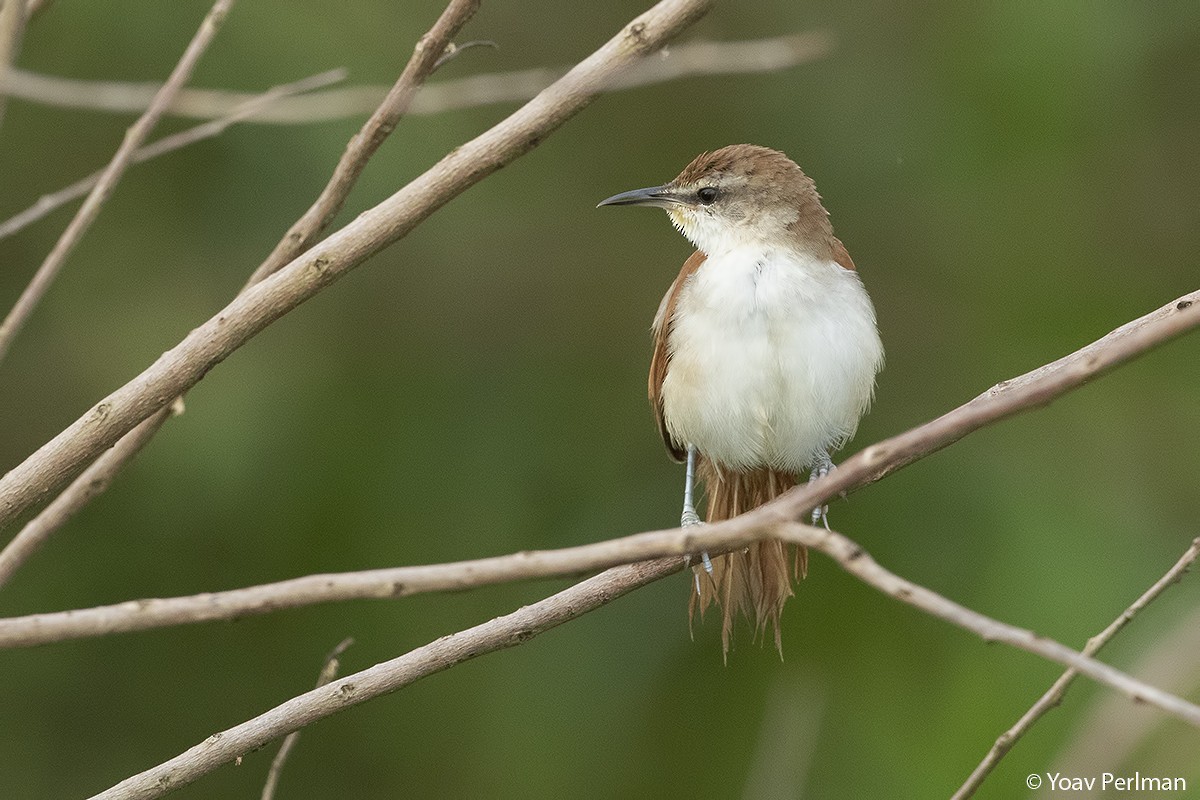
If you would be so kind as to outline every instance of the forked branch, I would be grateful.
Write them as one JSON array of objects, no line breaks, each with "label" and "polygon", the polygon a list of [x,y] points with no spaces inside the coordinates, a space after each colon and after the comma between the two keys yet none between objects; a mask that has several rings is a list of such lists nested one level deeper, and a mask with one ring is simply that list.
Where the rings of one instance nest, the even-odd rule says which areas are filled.
[{"label": "forked branch", "polygon": [[200,381],[207,372],[280,317],[321,291],[383,248],[406,235],[421,222],[460,193],[529,150],[582,109],[628,66],[657,49],[711,7],[713,0],[662,0],[558,81],[498,125],[451,152],[420,177],[266,279],[253,285],[138,376],[91,408],[82,417],[0,479],[0,526],[4,525],[76,475],[127,432]]},{"label": "forked branch", "polygon": [[[209,738],[172,759],[125,781],[95,798],[157,798],[273,740],[341,710],[407,686],[422,677],[439,672],[480,655],[524,643],[540,633],[597,608],[622,595],[682,569],[684,560],[676,556],[619,566],[515,612],[443,638],[391,660],[300,695],[252,719]],[[780,522],[770,533],[780,538],[820,550],[853,575],[886,594],[975,633],[988,641],[1000,641],[1058,662],[1199,727],[1200,708],[1053,641],[978,614],[882,568],[852,541],[837,533],[796,523]],[[657,536],[672,539],[674,547],[707,548],[715,552],[728,545],[730,538],[717,530],[725,525],[714,525],[699,530],[666,532]]]},{"label": "forked branch", "polygon": [[261,586],[184,597],[143,600],[96,608],[0,619],[0,648],[32,646],[51,642],[198,622],[231,619],[320,603],[369,598],[395,598],[423,592],[455,590],[531,578],[570,575],[660,556],[697,552],[702,535],[709,550],[742,546],[771,532],[779,523],[802,520],[809,509],[842,493],[858,489],[995,421],[1045,404],[1123,362],[1200,325],[1200,294],[1197,290],[1115,330],[1100,339],[1044,367],[999,384],[958,408],[900,435],[865,448],[819,482],[800,487],[757,510],[699,531],[650,532],[578,547],[487,558],[442,565],[400,567],[347,573],[314,575]]}]

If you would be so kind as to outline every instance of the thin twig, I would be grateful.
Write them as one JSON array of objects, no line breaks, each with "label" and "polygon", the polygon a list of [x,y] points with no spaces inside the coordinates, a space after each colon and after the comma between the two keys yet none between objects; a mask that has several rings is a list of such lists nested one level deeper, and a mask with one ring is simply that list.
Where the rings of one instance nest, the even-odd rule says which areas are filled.
[{"label": "thin twig", "polygon": [[251,276],[247,285],[252,285],[275,272],[311,247],[343,206],[349,194],[371,157],[390,134],[409,107],[417,91],[440,64],[454,36],[477,11],[481,0],[451,0],[433,28],[418,41],[411,58],[387,96],[348,144],[329,181],[314,203],[289,230],[266,259]]},{"label": "thin twig", "polygon": [[617,567],[507,615],[442,638],[399,657],[345,677],[294,698],[250,720],[212,736],[173,759],[130,778],[91,799],[102,800],[151,800],[185,785],[275,739],[339,711],[402,688],[420,679],[484,654],[523,643],[549,629],[602,606],[628,592],[680,570],[684,563],[677,557],[650,562]]},{"label": "thin twig", "polygon": [[[1149,740],[1156,734],[1178,739],[1177,726],[1167,726],[1162,716],[1146,713],[1148,709],[1130,708],[1128,704],[1113,696],[1102,694],[1091,698],[1087,706],[1072,722],[1072,731],[1055,756],[1050,771],[1070,775],[1086,775],[1104,772],[1127,773],[1132,757],[1137,756],[1144,774],[1170,775],[1173,770],[1150,764],[1146,760],[1162,762],[1164,757],[1183,756],[1178,763],[1191,767],[1195,763],[1194,747],[1172,753],[1170,748],[1154,746]],[[1200,690],[1200,607],[1194,606],[1141,649],[1129,672],[1183,697],[1195,697]]]},{"label": "thin twig", "polygon": [[374,254],[403,237],[456,196],[530,150],[590,103],[624,67],[658,48],[709,9],[715,0],[662,0],[545,91],[497,125],[459,147],[398,192],[367,211],[266,280],[253,285],[131,381],[88,410],[80,419],[0,478],[0,528],[65,483],[141,421],[197,384],[213,367],[275,321],[344,276]]},{"label": "thin twig", "polygon": [[[343,68],[318,74],[296,82],[277,86],[236,106],[228,115],[164,137],[137,149],[130,159],[130,164],[139,164],[209,138],[216,137],[235,124],[250,119],[284,98],[345,80],[346,72]],[[42,196],[31,206],[0,224],[0,239],[11,236],[69,202],[87,194],[102,177],[104,171],[99,171],[55,192]]]},{"label": "thin twig", "polygon": [[446,64],[462,55],[463,52],[474,48],[483,47],[493,49],[499,49],[498,43],[490,40],[471,40],[460,44],[452,42],[447,46],[442,54],[436,61],[433,66],[433,71],[439,69]]},{"label": "thin twig", "polygon": [[[1199,290],[1117,329],[1093,343],[1047,366],[1000,384],[959,408],[901,435],[868,447],[845,462],[829,477],[854,476],[854,480],[818,494],[782,497],[764,508],[698,531],[652,532],[561,550],[528,552],[441,565],[400,567],[347,573],[315,575],[254,587],[168,599],[150,599],[97,608],[0,619],[0,648],[33,646],[57,641],[197,622],[232,619],[319,603],[356,599],[401,597],[424,592],[453,590],[538,577],[574,574],[663,555],[698,552],[698,536],[714,537],[709,548],[742,546],[770,531],[780,520],[803,519],[810,504],[823,503],[840,491],[861,488],[903,464],[927,455],[984,424],[1048,402],[1102,372],[1200,324],[1200,305],[1187,305],[1200,297]],[[963,420],[967,428],[946,430],[946,420]],[[831,479],[826,477],[815,486],[825,487]]]},{"label": "thin twig", "polygon": [[[831,34],[820,31],[741,41],[695,41],[673,46],[667,55],[637,63],[606,89],[620,90],[692,77],[774,72],[818,60],[828,54],[834,45]],[[483,74],[428,83],[413,99],[407,114],[421,116],[477,107],[527,101],[564,75],[569,67],[562,66]],[[79,80],[13,69],[8,91],[11,98],[56,107],[135,114],[146,107],[156,87],[142,83]],[[248,121],[254,124],[310,124],[318,121],[343,119],[372,113],[388,93],[389,86],[370,85],[329,90],[281,101]],[[222,90],[185,88],[167,113],[186,118],[212,119],[226,116],[239,105],[254,98],[253,94]]]},{"label": "thin twig", "polygon": [[[296,730],[286,736],[271,764],[261,796],[261,800],[273,800],[281,773],[288,757],[298,742],[301,731]],[[348,637],[342,640],[325,658],[315,686],[318,689],[332,681],[336,676],[339,666],[339,657],[346,649],[354,644],[354,640]]]},{"label": "thin twig", "polygon": [[16,304],[0,326],[0,362],[4,358],[16,334],[46,291],[70,253],[96,218],[103,204],[113,192],[136,150],[156,124],[176,93],[189,78],[196,64],[220,28],[234,0],[216,0],[166,82],[159,91],[148,109],[127,131],[121,145],[77,213],[18,300]]},{"label": "thin twig", "polygon": [[[978,788],[999,762],[1025,733],[1047,712],[1061,703],[1062,698],[1079,673],[1076,669],[1072,668],[1065,671],[1031,708],[1009,729],[999,736],[985,757],[953,796],[951,800],[964,800],[974,795]],[[1200,538],[1197,538],[1172,567],[1106,628],[1087,642],[1082,654],[1090,657],[1096,653],[1121,630],[1142,610],[1172,585],[1177,583],[1200,554]]]}]

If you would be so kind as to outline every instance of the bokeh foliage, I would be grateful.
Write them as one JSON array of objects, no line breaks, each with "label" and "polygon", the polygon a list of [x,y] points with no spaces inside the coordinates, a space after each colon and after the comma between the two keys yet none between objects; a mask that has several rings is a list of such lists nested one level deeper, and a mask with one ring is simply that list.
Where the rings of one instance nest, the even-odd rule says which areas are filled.
[{"label": "bokeh foliage", "polygon": [[[316,572],[442,561],[586,542],[675,523],[683,473],[662,452],[643,396],[650,318],[688,248],[660,213],[593,209],[603,196],[669,179],[697,152],[742,140],[783,148],[812,174],[875,300],[888,357],[874,408],[849,451],[937,415],[994,383],[1057,357],[1197,286],[1200,245],[1200,11],[1194,2],[806,3],[722,4],[686,36],[733,39],[823,28],[838,42],[825,61],[775,74],[690,80],[606,96],[531,153],[453,202],[404,240],[239,351],[189,395],[187,414],[169,424],[113,488],[45,547],[0,594],[3,615],[229,588]],[[515,649],[467,664],[309,728],[283,776],[282,797],[915,797],[947,795],[1059,672],[1050,664],[982,642],[872,592],[818,557],[784,618],[785,661],[743,636],[723,667],[717,625],[686,630],[686,578],[667,580]],[[1177,342],[1042,410],[995,426],[832,507],[831,520],[893,570],[980,610],[1080,647],[1169,566],[1197,531],[1200,339]],[[320,188],[358,120],[299,127],[250,126],[130,172],[0,369],[0,466],[9,468],[220,308]],[[396,602],[359,603],[0,654],[8,697],[0,726],[0,797],[78,797],[98,790],[309,688],[329,647],[352,634],[343,667],[354,671],[546,595],[566,582],[546,581]],[[242,0],[199,69],[196,85],[254,90],[344,64],[358,83],[391,83],[439,2],[316,4]],[[58,2],[29,27],[20,66],[76,77],[155,81],[168,73],[209,3]],[[10,103],[0,131],[0,218],[104,164],[131,118]],[[572,63],[646,6],[642,3],[487,2],[465,35],[500,43],[456,59],[441,76]],[[346,221],[509,112],[501,106],[405,120],[372,164],[339,221]],[[1026,773],[1049,770],[1102,690],[1082,684],[1010,754],[979,796],[1021,796]],[[1164,720],[1130,761],[1100,768],[1200,778],[1197,731]],[[1129,669],[1200,602],[1200,585],[1187,578],[1104,654]],[[69,217],[64,211],[0,245],[0,306],[8,308]],[[263,751],[176,794],[188,798],[257,796],[270,759]]]}]

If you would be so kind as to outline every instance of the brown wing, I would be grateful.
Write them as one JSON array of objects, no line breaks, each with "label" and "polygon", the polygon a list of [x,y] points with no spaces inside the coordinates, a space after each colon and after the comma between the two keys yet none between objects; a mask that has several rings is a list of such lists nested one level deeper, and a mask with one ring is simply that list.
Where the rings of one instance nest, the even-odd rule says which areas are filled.
[{"label": "brown wing", "polygon": [[677,461],[685,460],[686,452],[683,446],[673,440],[667,428],[663,410],[662,387],[669,368],[670,358],[668,343],[679,294],[686,281],[700,266],[706,258],[704,253],[696,251],[685,263],[661,302],[652,325],[653,348],[648,381],[648,394],[659,432],[672,458]]},{"label": "brown wing", "polygon": [[838,239],[834,237],[833,255],[834,261],[847,270],[855,271],[855,266],[843,243]]}]

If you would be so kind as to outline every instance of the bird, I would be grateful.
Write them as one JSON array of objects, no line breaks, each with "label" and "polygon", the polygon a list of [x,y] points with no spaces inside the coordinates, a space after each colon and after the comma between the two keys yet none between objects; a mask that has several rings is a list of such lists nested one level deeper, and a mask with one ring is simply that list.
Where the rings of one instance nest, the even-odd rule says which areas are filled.
[{"label": "bird", "polygon": [[[874,306],[843,243],[836,237],[813,180],[785,153],[759,145],[736,144],[700,154],[667,184],[619,193],[598,205],[660,207],[695,248],[664,296],[653,319],[648,394],[660,434],[672,459],[687,463],[681,526],[702,524],[694,506],[694,486],[697,477],[704,486],[707,523],[728,519],[765,503],[796,485],[805,471],[815,481],[834,468],[831,455],[850,440],[871,403],[884,356]],[[693,561],[694,586],[689,602],[689,625],[715,604],[722,613],[722,652],[726,660],[732,645],[735,618],[742,615],[751,623],[755,640],[764,641],[769,626],[782,657],[780,622],[783,606],[807,570],[807,551],[766,539],[743,549]],[[828,523],[824,506],[813,510],[813,522]]]}]

